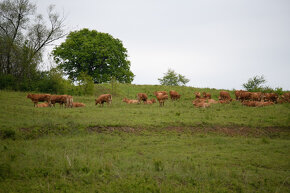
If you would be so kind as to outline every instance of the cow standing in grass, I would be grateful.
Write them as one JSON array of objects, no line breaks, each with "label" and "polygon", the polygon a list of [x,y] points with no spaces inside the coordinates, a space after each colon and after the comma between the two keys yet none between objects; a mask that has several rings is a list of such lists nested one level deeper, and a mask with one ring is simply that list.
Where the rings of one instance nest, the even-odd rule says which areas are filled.
[{"label": "cow standing in grass", "polygon": [[146,102],[148,98],[147,94],[143,93],[139,93],[137,94],[138,102],[140,105],[141,101]]},{"label": "cow standing in grass", "polygon": [[181,95],[176,92],[177,91],[172,90],[169,92],[171,100],[176,100],[180,99],[180,97]]},{"label": "cow standing in grass", "polygon": [[112,95],[110,94],[104,94],[100,95],[96,100],[95,98],[95,105],[100,104],[100,106],[102,106],[102,108],[105,101],[108,105],[111,104],[112,100]]},{"label": "cow standing in grass", "polygon": [[28,93],[27,98],[30,98],[34,104],[34,107],[36,107],[39,101],[40,102],[46,102],[50,105],[48,106],[51,106],[51,95],[49,94],[29,94]]}]

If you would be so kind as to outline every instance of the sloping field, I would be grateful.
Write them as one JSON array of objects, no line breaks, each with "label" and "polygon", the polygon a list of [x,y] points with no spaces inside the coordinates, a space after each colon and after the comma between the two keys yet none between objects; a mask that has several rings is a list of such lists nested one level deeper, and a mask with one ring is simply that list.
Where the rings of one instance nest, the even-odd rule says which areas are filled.
[{"label": "sloping field", "polygon": [[[86,108],[61,109],[58,104],[55,108],[34,108],[32,102],[26,98],[27,93],[4,91],[0,91],[0,192],[181,192],[288,192],[290,187],[290,104],[280,104],[259,108],[244,107],[238,102],[223,105],[219,104],[213,105],[207,109],[194,108],[191,102],[195,91],[205,91],[210,92],[216,100],[220,91],[213,89],[200,89],[188,87],[173,87],[125,85],[120,84],[113,87],[113,104],[102,108],[94,106],[94,96],[74,96],[74,101],[86,103]],[[145,105],[126,104],[121,101],[124,96],[135,100],[137,92],[146,92],[151,99],[155,90],[177,90],[182,96],[181,101],[167,101],[164,107],[159,107],[159,104]],[[96,90],[97,95],[111,92],[111,85],[97,85]]]}]

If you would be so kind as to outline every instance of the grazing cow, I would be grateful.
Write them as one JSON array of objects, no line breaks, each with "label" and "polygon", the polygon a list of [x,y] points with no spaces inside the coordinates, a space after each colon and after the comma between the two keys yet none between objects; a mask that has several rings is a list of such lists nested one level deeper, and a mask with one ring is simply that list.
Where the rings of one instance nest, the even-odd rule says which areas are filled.
[{"label": "grazing cow", "polygon": [[107,104],[107,105],[111,104],[112,100],[112,95],[110,94],[104,94],[100,95],[96,100],[95,98],[95,105],[99,104],[101,104],[99,105],[103,107],[104,102],[108,103]]},{"label": "grazing cow", "polygon": [[74,102],[72,104],[73,107],[85,107],[85,104],[84,103]]},{"label": "grazing cow", "polygon": [[137,104],[138,102],[138,100],[127,99],[126,96],[123,100],[123,102],[126,102],[128,104]]},{"label": "grazing cow", "polygon": [[51,95],[51,103],[55,108],[55,104],[58,103],[59,103],[61,107],[62,107],[64,103],[67,107],[68,100],[67,102],[67,95]]},{"label": "grazing cow", "polygon": [[211,99],[211,94],[209,93],[203,92],[203,98],[207,99]]},{"label": "grazing cow", "polygon": [[39,101],[40,102],[46,102],[50,105],[48,106],[51,106],[51,95],[49,94],[29,94],[28,93],[27,98],[30,98],[34,104],[34,106],[35,108]]},{"label": "grazing cow", "polygon": [[49,107],[49,103],[39,103],[41,104],[37,104],[36,107]]},{"label": "grazing cow", "polygon": [[219,101],[220,100],[232,101],[232,97],[231,99],[229,92],[225,91],[220,91]]},{"label": "grazing cow", "polygon": [[239,100],[240,98],[240,94],[245,91],[241,90],[236,90],[235,92],[236,100]]},{"label": "grazing cow", "polygon": [[160,105],[160,106],[164,106],[165,99],[166,101],[168,99],[168,95],[165,95],[161,93],[159,93],[160,94],[156,94],[158,95],[156,96],[158,101]]},{"label": "grazing cow", "polygon": [[201,97],[201,96],[200,92],[196,92],[194,93],[196,98],[196,99],[200,99]]},{"label": "grazing cow", "polygon": [[138,93],[137,95],[139,105],[140,104],[142,100],[144,102],[147,101],[148,97],[147,94],[143,93]]},{"label": "grazing cow", "polygon": [[172,90],[169,92],[171,100],[178,100],[179,99],[181,95],[176,92],[177,91]]},{"label": "grazing cow", "polygon": [[273,93],[264,93],[264,101],[268,101],[277,103],[278,95],[279,94]]}]

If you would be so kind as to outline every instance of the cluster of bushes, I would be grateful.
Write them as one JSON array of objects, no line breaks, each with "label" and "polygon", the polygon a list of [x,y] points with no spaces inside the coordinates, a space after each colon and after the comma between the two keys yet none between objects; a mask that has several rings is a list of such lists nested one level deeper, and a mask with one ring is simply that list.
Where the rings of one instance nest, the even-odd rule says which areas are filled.
[{"label": "cluster of bushes", "polygon": [[10,74],[0,74],[0,89],[12,90],[17,91],[27,91],[57,94],[84,95],[92,95],[94,92],[94,84],[91,77],[84,73],[81,74],[78,80],[78,84],[76,85],[71,81],[63,78],[62,73],[55,69],[51,69],[53,70],[47,71],[37,72],[29,77],[25,78],[26,79],[16,77]]}]

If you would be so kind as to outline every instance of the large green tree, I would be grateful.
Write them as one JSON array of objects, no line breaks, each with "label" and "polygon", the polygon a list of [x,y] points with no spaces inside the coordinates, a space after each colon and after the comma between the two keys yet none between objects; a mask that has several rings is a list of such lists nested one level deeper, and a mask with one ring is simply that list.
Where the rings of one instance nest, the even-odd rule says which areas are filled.
[{"label": "large green tree", "polygon": [[78,77],[83,71],[93,78],[94,82],[97,83],[109,82],[112,78],[116,78],[120,82],[125,83],[129,83],[133,81],[134,75],[130,70],[130,62],[127,58],[127,50],[119,39],[113,38],[110,34],[106,33],[102,33],[95,30],[90,30],[85,28],[79,31],[75,31],[70,33],[67,37],[65,41],[59,46],[55,47],[52,53],[55,61],[62,70],[68,75],[71,80],[76,81]]}]

